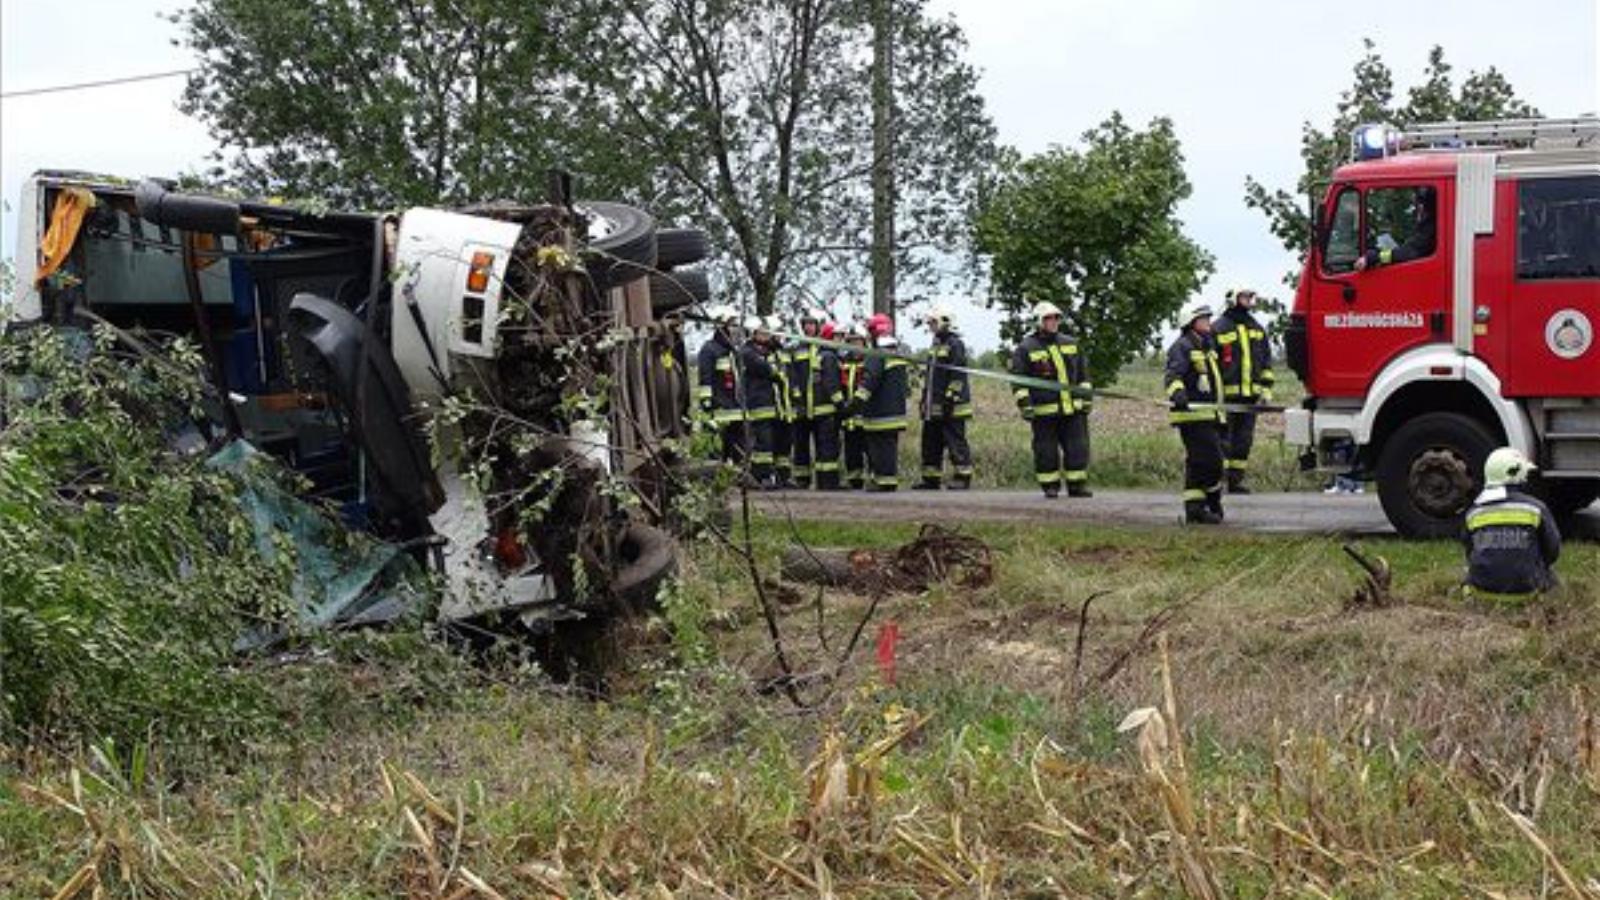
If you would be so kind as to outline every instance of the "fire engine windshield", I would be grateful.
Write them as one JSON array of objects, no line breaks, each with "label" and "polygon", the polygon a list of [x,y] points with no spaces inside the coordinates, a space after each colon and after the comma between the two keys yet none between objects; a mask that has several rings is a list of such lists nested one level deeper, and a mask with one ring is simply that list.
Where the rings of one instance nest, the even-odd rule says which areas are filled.
[{"label": "fire engine windshield", "polygon": [[1518,187],[1518,238],[1517,277],[1524,280],[1579,279],[1600,278],[1600,176],[1524,180]]}]

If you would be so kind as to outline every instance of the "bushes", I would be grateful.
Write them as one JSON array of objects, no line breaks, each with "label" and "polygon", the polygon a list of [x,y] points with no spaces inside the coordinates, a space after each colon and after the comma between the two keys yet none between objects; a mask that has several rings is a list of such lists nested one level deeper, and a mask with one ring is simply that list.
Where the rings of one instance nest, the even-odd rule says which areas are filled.
[{"label": "bushes", "polygon": [[269,567],[256,555],[227,478],[204,467],[202,454],[182,455],[168,448],[172,434],[197,417],[200,377],[193,349],[180,343],[168,355],[128,356],[116,353],[110,333],[64,335],[41,330],[5,338],[0,353],[6,379],[7,418],[0,439],[0,705],[4,738],[62,741],[104,737],[131,746],[156,733],[186,741],[229,742],[261,729],[272,715],[271,694],[262,677],[233,665],[231,646],[245,614],[262,614],[287,604],[288,557]]}]

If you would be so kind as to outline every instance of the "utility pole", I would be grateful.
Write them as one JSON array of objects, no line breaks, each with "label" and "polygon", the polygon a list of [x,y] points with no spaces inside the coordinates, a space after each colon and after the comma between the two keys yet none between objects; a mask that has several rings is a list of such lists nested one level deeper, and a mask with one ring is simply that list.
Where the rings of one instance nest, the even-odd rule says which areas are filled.
[{"label": "utility pole", "polygon": [[874,58],[872,75],[873,151],[872,182],[873,204],[873,234],[871,254],[873,312],[892,315],[895,290],[895,187],[893,57],[894,53],[893,0],[872,0],[872,22],[874,34]]}]

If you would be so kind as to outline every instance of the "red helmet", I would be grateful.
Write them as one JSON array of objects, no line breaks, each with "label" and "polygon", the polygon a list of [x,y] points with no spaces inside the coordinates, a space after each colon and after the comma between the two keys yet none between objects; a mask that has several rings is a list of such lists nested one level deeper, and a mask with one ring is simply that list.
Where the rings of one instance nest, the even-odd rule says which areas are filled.
[{"label": "red helmet", "polygon": [[822,340],[832,340],[835,338],[836,330],[835,324],[831,322],[824,322],[821,326],[819,334]]},{"label": "red helmet", "polygon": [[874,337],[878,337],[893,333],[893,322],[887,314],[877,313],[868,318],[867,325],[869,334]]}]

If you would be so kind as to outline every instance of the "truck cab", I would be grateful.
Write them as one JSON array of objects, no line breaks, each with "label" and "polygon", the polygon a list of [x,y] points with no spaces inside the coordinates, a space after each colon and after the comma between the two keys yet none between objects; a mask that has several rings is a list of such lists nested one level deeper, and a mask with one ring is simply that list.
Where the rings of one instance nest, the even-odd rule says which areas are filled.
[{"label": "truck cab", "polygon": [[1600,353],[1594,338],[1600,319],[1600,119],[1423,124],[1404,131],[1365,125],[1352,136],[1353,161],[1337,170],[1317,208],[1315,235],[1298,286],[1286,339],[1289,363],[1306,385],[1307,400],[1287,415],[1287,437],[1307,449],[1307,462],[1375,481],[1386,515],[1402,535],[1418,537],[1454,535],[1463,512],[1481,488],[1482,462],[1495,446],[1515,446],[1542,466],[1541,492],[1558,512],[1580,510],[1600,496]]}]

